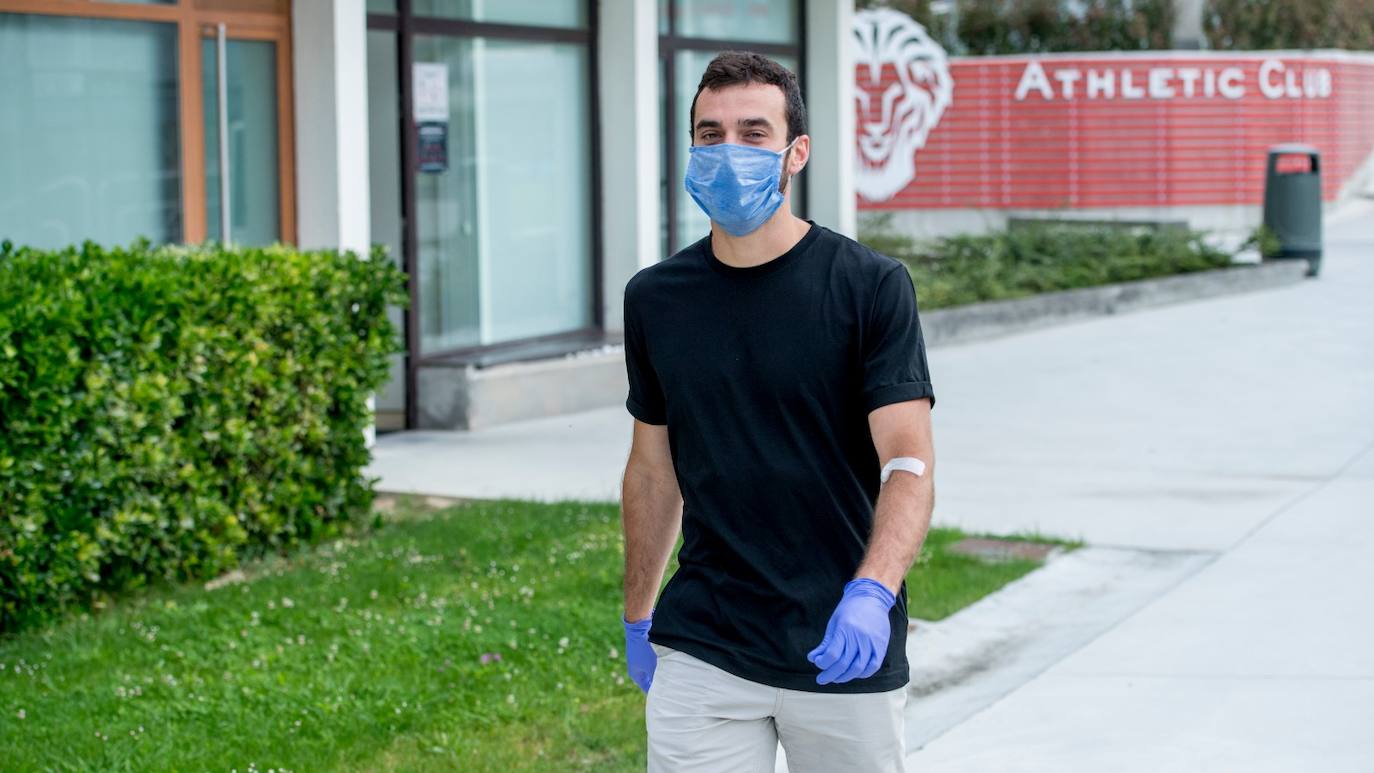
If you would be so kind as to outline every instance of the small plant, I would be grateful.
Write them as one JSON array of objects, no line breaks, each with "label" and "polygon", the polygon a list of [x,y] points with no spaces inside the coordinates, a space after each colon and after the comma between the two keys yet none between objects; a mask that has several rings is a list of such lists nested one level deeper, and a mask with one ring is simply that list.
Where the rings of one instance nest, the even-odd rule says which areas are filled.
[{"label": "small plant", "polygon": [[1271,258],[1277,256],[1282,251],[1282,244],[1277,234],[1266,225],[1260,224],[1240,247],[1241,250],[1255,248],[1263,258]]}]

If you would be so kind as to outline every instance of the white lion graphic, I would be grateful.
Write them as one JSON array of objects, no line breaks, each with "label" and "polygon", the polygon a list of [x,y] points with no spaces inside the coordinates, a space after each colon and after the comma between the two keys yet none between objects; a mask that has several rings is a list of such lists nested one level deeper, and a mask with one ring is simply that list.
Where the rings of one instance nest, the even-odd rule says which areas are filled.
[{"label": "white lion graphic", "polygon": [[[856,12],[854,16],[857,115],[858,159],[855,172],[857,192],[870,201],[887,201],[915,178],[915,156],[952,101],[953,84],[945,51],[930,38],[923,26],[902,13],[885,7]],[[890,67],[897,79],[885,85],[883,75]]]}]

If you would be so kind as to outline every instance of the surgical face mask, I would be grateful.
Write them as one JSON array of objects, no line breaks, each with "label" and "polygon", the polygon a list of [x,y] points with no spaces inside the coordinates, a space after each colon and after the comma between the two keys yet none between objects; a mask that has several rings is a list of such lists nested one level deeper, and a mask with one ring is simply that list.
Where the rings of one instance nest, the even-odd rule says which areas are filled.
[{"label": "surgical face mask", "polygon": [[684,183],[688,193],[709,218],[733,236],[742,237],[756,230],[774,214],[785,198],[780,189],[783,157],[796,141],[795,137],[787,147],[779,151],[753,146],[723,143],[690,147]]}]

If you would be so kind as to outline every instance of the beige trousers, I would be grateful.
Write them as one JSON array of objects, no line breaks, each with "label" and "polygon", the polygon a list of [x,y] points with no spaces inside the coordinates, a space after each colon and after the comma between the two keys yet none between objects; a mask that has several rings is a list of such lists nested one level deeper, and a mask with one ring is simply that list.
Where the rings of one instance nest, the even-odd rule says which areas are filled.
[{"label": "beige trousers", "polygon": [[774,773],[777,749],[781,742],[790,773],[905,773],[904,714],[907,688],[864,694],[831,694],[777,688],[744,679],[683,652],[662,645],[650,643],[658,659],[645,707],[648,738],[648,773]]}]

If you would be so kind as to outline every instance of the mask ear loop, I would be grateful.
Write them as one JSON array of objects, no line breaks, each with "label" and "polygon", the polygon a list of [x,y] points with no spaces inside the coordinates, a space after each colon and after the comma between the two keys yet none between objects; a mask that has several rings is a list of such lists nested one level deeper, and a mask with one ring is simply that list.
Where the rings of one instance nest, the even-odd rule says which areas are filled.
[{"label": "mask ear loop", "polygon": [[[787,163],[790,159],[790,152],[797,141],[800,137],[800,135],[794,138],[782,152],[784,153],[782,163],[785,172]],[[786,193],[787,189],[790,185],[790,181],[794,175],[790,174],[786,174],[784,179],[780,182],[778,190],[781,193]]]}]

